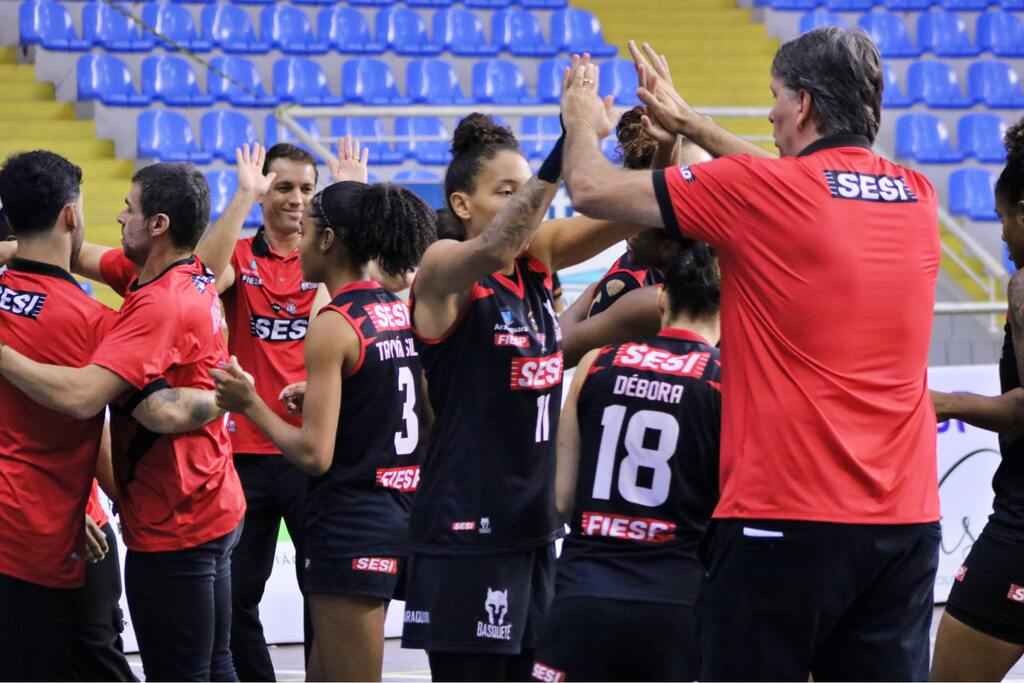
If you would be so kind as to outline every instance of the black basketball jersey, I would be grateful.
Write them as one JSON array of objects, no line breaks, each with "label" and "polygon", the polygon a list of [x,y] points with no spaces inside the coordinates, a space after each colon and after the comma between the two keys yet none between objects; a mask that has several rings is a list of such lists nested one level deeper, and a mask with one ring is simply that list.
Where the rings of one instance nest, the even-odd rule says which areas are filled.
[{"label": "black basketball jersey", "polygon": [[681,329],[666,329],[657,337],[603,348],[581,388],[576,407],[580,436],[580,458],[570,535],[565,540],[558,566],[557,597],[583,596],[642,601],[693,604],[703,571],[695,553],[718,499],[718,475],[721,410],[719,351],[699,336]]},{"label": "black basketball jersey", "polygon": [[[1024,541],[1024,436],[1009,434],[999,434],[999,440],[1002,459],[994,475],[992,484],[995,495],[992,514],[986,532],[995,534],[1013,541]],[[999,365],[1001,391],[1005,393],[1021,386],[1010,323],[1006,322],[1004,343]]]},{"label": "black basketball jersey", "polygon": [[408,513],[419,476],[419,409],[424,398],[421,391],[422,369],[411,332],[411,315],[405,303],[372,281],[361,281],[342,288],[322,311],[335,311],[349,321],[359,336],[363,351],[356,368],[343,378],[341,407],[332,464],[325,474],[311,479],[306,501],[307,557],[327,559],[374,553],[393,555],[407,552]]},{"label": "black basketball jersey", "polygon": [[660,270],[652,268],[642,268],[633,263],[630,255],[627,251],[614,263],[597,284],[588,314],[591,317],[605,311],[616,301],[624,295],[632,290],[661,283],[664,278]]},{"label": "black basketball jersey", "polygon": [[436,420],[422,466],[422,482],[415,499],[411,523],[412,546],[419,551],[440,554],[482,554],[535,547],[554,540],[563,530],[553,507],[554,449],[560,411],[563,364],[557,318],[553,308],[550,271],[536,259],[526,254],[515,261],[515,271],[509,278],[497,272],[475,283],[459,318],[441,339],[430,339],[416,335]]}]

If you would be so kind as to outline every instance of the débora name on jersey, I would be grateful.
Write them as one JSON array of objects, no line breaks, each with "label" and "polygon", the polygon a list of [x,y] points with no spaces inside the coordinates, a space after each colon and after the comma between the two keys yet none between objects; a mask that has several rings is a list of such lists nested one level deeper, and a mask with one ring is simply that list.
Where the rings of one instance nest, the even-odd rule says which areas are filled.
[{"label": "d\u00e9bora name on jersey", "polygon": [[636,344],[630,343],[621,345],[613,361],[613,365],[623,367],[641,370],[648,370],[664,374],[683,377],[693,377],[698,378],[702,376],[711,357],[710,352],[694,352],[683,355],[676,355],[663,350],[643,344]]},{"label": "d\u00e9bora name on jersey", "polygon": [[27,292],[16,290],[0,285],[0,310],[23,317],[36,319],[42,311],[47,295],[43,293]]},{"label": "d\u00e9bora name on jersey", "polygon": [[291,318],[283,319],[252,315],[250,319],[250,328],[252,336],[265,341],[276,342],[297,341],[305,338],[309,319],[303,318]]},{"label": "d\u00e9bora name on jersey", "polygon": [[562,351],[542,357],[518,357],[512,359],[511,368],[511,390],[541,390],[555,387],[561,383],[564,365]]},{"label": "d\u00e9bora name on jersey", "polygon": [[592,512],[583,512],[581,522],[582,534],[588,536],[595,536],[652,543],[662,543],[674,540],[676,527],[674,523],[666,521],[646,518],[638,518],[621,515]]},{"label": "d\u00e9bora name on jersey", "polygon": [[407,466],[409,467],[387,468],[381,468],[376,471],[376,483],[379,487],[391,489],[404,493],[413,492],[417,489],[420,479],[420,470],[419,466]]}]

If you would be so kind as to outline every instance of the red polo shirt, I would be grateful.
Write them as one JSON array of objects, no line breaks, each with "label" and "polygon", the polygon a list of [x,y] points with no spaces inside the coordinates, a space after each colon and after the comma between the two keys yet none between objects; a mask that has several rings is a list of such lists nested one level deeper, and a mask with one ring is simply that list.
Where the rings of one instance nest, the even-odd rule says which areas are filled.
[{"label": "red polo shirt", "polygon": [[[305,380],[304,342],[309,317],[318,285],[303,281],[298,250],[283,255],[273,250],[266,241],[262,226],[254,236],[237,242],[230,261],[236,275],[234,284],[222,294],[230,335],[228,341],[229,352],[237,357],[240,365],[254,376],[257,394],[284,420],[296,426],[301,426],[301,416],[287,414],[284,403],[278,398],[282,389],[287,385]],[[235,454],[276,454],[281,451],[243,414],[231,414],[228,419],[228,430]]]},{"label": "red polo shirt", "polygon": [[[222,536],[236,528],[246,508],[243,493],[231,456],[231,449],[223,419],[218,419],[195,431],[173,435],[134,434],[126,442],[113,430],[115,469],[128,475],[121,482],[121,510],[125,543],[132,550],[149,552],[187,549]],[[162,274],[144,284],[132,281],[116,324],[93,355],[89,363],[106,367],[140,390],[161,377],[174,387],[215,388],[209,371],[227,359],[219,297],[215,291],[212,274],[193,256],[170,265]],[[128,271],[123,253],[106,254],[104,272]]]},{"label": "red polo shirt", "polygon": [[723,426],[721,460],[721,498],[714,517],[786,519],[829,522],[886,524],[930,522],[938,519],[935,416],[925,382],[940,250],[935,192],[925,177],[873,154],[865,137],[838,135],[818,141],[796,157],[769,159],[744,155],[654,173],[654,185],[666,227],[712,244],[719,252],[722,275]]},{"label": "red polo shirt", "polygon": [[[84,582],[84,561],[81,555],[84,530],[84,514],[91,491],[104,418],[102,413],[88,420],[79,420],[37,404],[0,376],[0,414],[4,415],[0,432],[0,573],[51,588],[75,588]],[[12,348],[38,362],[75,367],[85,366],[96,347],[114,324],[117,313],[85,294],[67,271],[52,265],[16,258],[0,276],[0,338]]]}]

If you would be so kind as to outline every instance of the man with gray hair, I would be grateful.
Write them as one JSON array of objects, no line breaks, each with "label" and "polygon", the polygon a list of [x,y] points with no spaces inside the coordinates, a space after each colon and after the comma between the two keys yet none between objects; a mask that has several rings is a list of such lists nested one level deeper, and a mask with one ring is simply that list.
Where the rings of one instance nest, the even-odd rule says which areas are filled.
[{"label": "man with gray hair", "polygon": [[[775,101],[769,116],[782,158],[774,158],[696,114],[673,89],[665,60],[645,45],[648,64],[633,44],[649,131],[682,134],[719,158],[705,163],[650,172],[616,170],[602,156],[598,144],[610,129],[607,106],[597,95],[598,68],[586,61],[566,75],[561,103],[566,136],[563,172],[577,210],[593,218],[633,221],[672,230],[710,243],[719,251],[722,274],[723,414],[719,503],[702,549],[707,575],[697,607],[704,680],[926,680],[928,673],[929,630],[939,542],[935,417],[925,382],[936,276],[940,260],[936,194],[927,179],[870,151],[880,123],[882,76],[879,54],[867,34],[830,27],[812,31],[780,47],[773,64],[771,86]],[[653,468],[650,451],[632,444],[627,457]]]}]

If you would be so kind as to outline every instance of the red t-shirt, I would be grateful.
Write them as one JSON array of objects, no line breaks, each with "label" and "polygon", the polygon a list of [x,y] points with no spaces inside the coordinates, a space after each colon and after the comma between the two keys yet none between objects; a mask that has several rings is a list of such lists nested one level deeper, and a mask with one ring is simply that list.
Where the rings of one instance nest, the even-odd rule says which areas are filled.
[{"label": "red t-shirt", "polygon": [[[244,495],[231,458],[231,448],[223,420],[218,419],[199,429],[183,434],[154,436],[145,441],[145,447],[127,453],[132,460],[130,479],[122,481],[119,505],[126,546],[132,550],[151,552],[191,548],[224,535],[236,528],[245,510]],[[140,286],[134,280],[130,286],[118,320],[89,362],[110,369],[139,390],[162,377],[173,387],[215,388],[209,372],[227,358],[220,304],[210,272],[193,256],[170,265],[160,276]],[[126,271],[124,255],[117,251],[105,254],[103,272]],[[117,446],[126,443],[113,430],[115,469],[123,473],[126,454]]]},{"label": "red t-shirt", "polygon": [[666,226],[712,244],[719,252],[722,275],[723,430],[721,452],[721,498],[714,517],[785,519],[828,522],[886,524],[931,522],[939,519],[935,416],[927,389],[926,374],[940,249],[935,191],[925,177],[873,154],[865,137],[838,135],[815,143],[798,156],[775,159],[740,156],[655,173],[654,185]]},{"label": "red t-shirt", "polygon": [[86,507],[86,514],[100,527],[104,526],[109,520],[107,515],[99,499],[99,490],[97,481],[94,478],[93,483]]},{"label": "red t-shirt", "polygon": [[[236,275],[234,284],[222,294],[230,333],[228,341],[229,352],[237,357],[240,365],[254,376],[257,393],[284,420],[296,426],[301,426],[301,416],[287,415],[284,403],[278,398],[282,389],[289,384],[305,380],[304,342],[309,318],[318,284],[303,281],[298,250],[284,256],[273,250],[264,239],[264,229],[260,228],[255,236],[237,242],[230,261]],[[234,452],[238,454],[275,454],[281,451],[250,421],[242,414],[231,414],[228,419],[228,428]]]},{"label": "red t-shirt", "polygon": [[[0,573],[51,588],[75,588],[84,582],[84,561],[81,555],[84,529],[84,514],[93,480],[104,419],[103,413],[84,421],[40,406],[0,376],[0,412],[3,416],[3,427],[0,431]],[[68,272],[55,266],[16,258],[0,276],[0,338],[12,348],[38,362],[75,367],[85,366],[96,347],[118,318],[115,312],[84,293]]]}]

